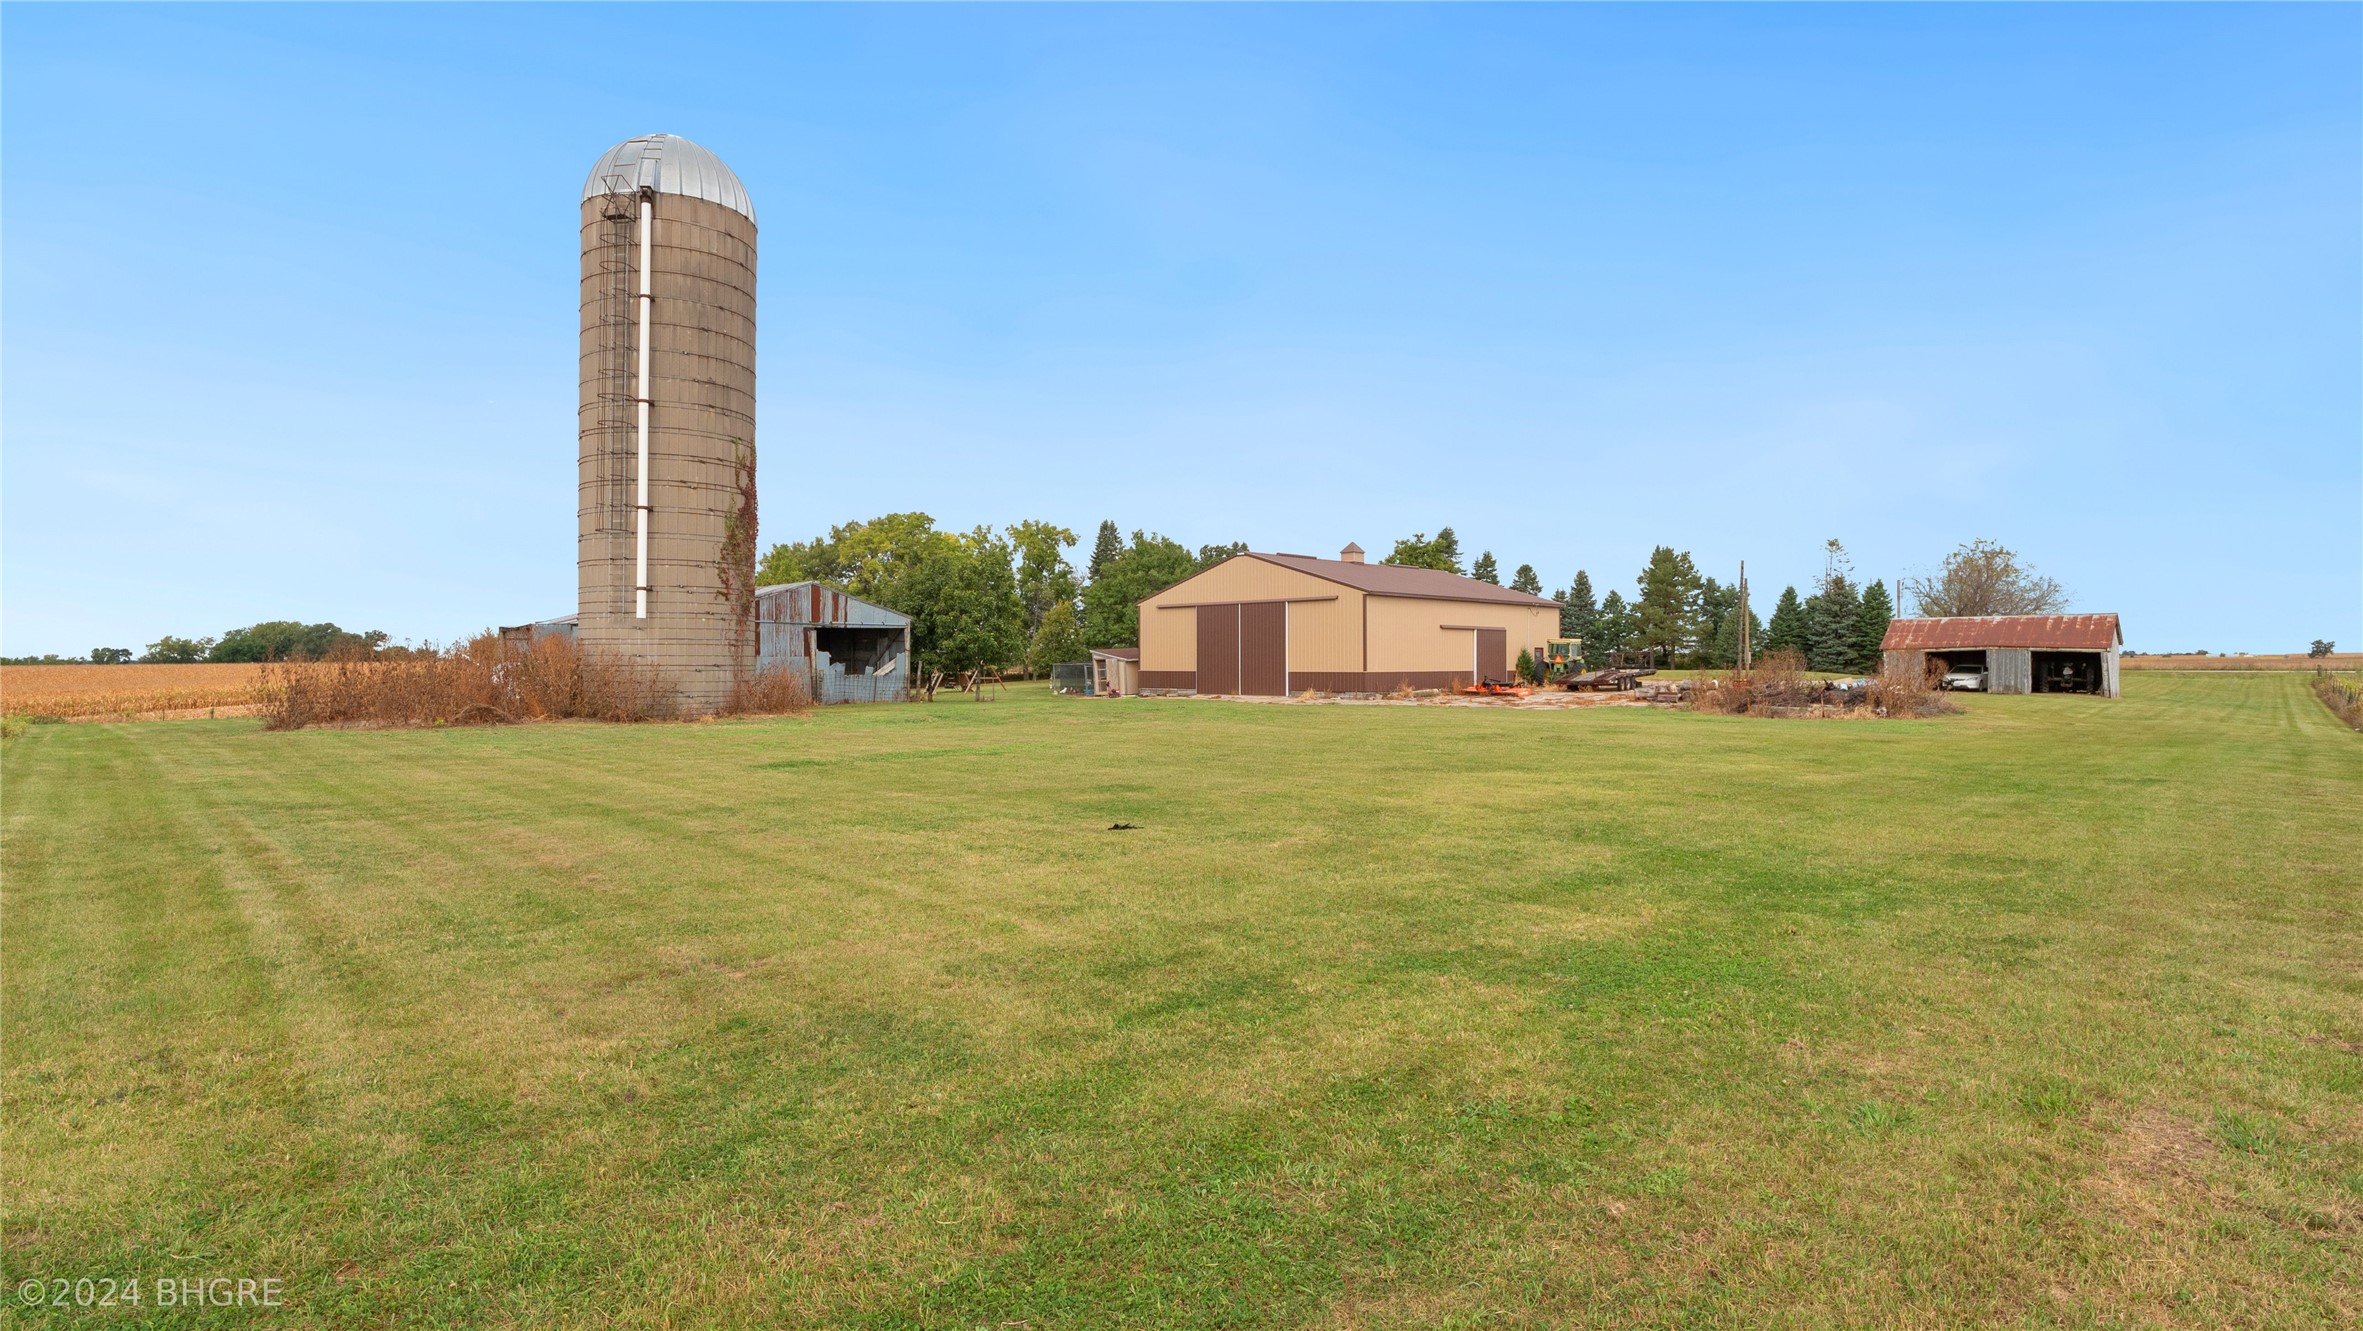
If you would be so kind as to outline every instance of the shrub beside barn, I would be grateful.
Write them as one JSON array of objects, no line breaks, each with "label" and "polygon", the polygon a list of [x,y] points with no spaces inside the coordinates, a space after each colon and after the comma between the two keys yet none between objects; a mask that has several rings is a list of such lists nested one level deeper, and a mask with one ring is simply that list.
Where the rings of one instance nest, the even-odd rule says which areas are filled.
[{"label": "shrub beside barn", "polygon": [[2118,697],[2122,633],[2116,614],[1996,616],[1901,619],[1892,620],[1881,643],[1884,669],[1919,676],[1935,661],[1946,671],[1974,669],[1983,671],[1988,693],[2081,693]]}]

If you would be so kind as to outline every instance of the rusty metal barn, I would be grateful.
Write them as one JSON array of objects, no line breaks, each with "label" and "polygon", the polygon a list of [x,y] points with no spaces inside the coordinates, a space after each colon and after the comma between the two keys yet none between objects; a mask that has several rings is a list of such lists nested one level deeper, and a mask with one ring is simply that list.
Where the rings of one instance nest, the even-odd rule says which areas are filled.
[{"label": "rusty metal barn", "polygon": [[2116,614],[1894,619],[1882,640],[1883,665],[1889,672],[1923,673],[1934,660],[1946,670],[1983,669],[1988,693],[2082,693],[2114,698],[2119,694],[2121,627]]},{"label": "rusty metal barn", "polygon": [[908,701],[910,686],[910,617],[814,581],[760,587],[755,594],[759,669],[796,669],[809,673],[814,701],[825,703]]}]

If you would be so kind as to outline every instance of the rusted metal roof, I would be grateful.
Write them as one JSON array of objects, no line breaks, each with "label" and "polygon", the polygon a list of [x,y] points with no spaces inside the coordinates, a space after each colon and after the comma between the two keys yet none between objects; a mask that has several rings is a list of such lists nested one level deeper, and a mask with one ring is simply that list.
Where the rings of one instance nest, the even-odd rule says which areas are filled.
[{"label": "rusted metal roof", "polygon": [[2122,644],[2121,626],[2115,613],[2041,616],[1995,616],[1893,619],[1882,640],[1882,650],[1965,650],[1983,648],[2020,648],[2082,650],[2107,650]]},{"label": "rusted metal roof", "polygon": [[757,617],[765,622],[804,624],[823,626],[909,627],[911,620],[909,616],[861,599],[822,583],[808,581],[757,587]]},{"label": "rusted metal roof", "polygon": [[1438,570],[1327,559],[1301,555],[1252,552],[1234,557],[1257,559],[1295,570],[1374,595],[1507,604],[1557,608],[1557,602],[1476,579]]}]

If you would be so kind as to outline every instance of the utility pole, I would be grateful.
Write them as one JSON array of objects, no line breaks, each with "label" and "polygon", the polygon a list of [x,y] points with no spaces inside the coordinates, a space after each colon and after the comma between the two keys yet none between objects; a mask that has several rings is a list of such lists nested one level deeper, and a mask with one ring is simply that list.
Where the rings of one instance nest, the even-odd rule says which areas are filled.
[{"label": "utility pole", "polygon": [[1738,648],[1738,667],[1743,673],[1751,668],[1751,620],[1747,581],[1744,560],[1739,565]]}]

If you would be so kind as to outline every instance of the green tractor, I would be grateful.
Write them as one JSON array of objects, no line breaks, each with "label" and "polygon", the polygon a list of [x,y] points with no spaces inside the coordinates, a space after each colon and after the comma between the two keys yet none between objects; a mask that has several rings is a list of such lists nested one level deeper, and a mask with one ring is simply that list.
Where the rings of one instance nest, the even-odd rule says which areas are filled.
[{"label": "green tractor", "polygon": [[1553,638],[1546,641],[1535,664],[1539,683],[1548,685],[1561,683],[1566,677],[1583,671],[1582,639],[1578,638]]}]

